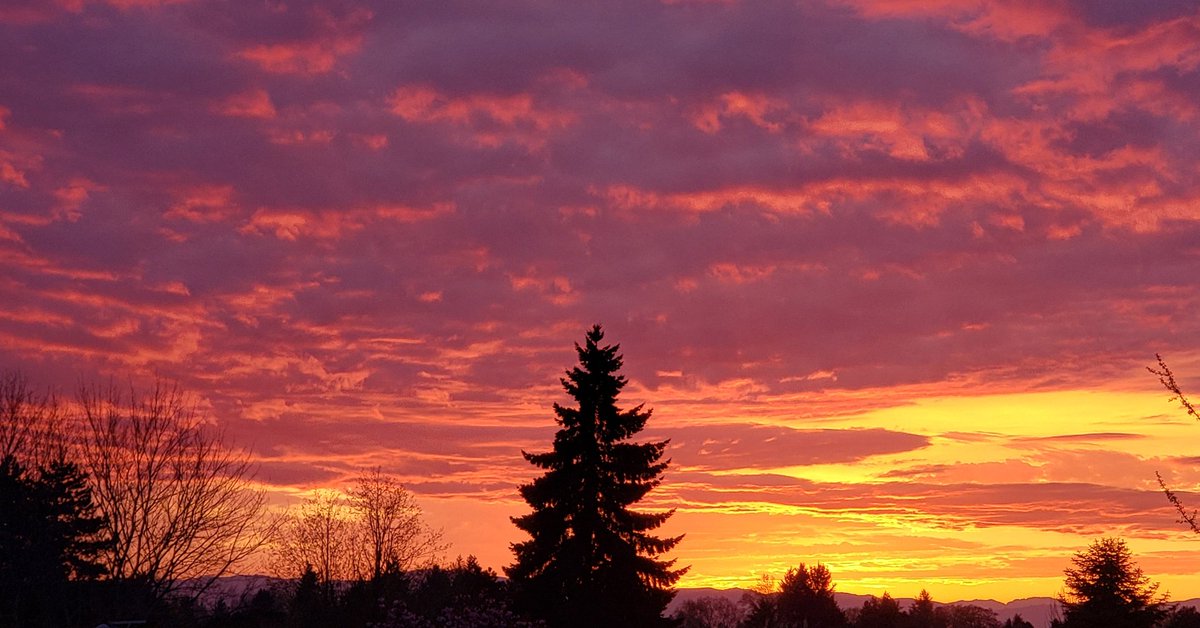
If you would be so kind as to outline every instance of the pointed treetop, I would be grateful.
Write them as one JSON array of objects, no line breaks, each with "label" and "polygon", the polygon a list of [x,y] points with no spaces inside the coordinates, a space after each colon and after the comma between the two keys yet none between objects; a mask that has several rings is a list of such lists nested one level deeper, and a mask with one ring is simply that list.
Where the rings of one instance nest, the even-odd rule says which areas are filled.
[{"label": "pointed treetop", "polygon": [[586,334],[584,347],[575,342],[575,347],[579,355],[580,363],[586,367],[588,371],[605,370],[614,371],[622,367],[623,357],[617,354],[620,348],[619,344],[603,346],[599,345],[605,336],[601,324],[594,324]]}]

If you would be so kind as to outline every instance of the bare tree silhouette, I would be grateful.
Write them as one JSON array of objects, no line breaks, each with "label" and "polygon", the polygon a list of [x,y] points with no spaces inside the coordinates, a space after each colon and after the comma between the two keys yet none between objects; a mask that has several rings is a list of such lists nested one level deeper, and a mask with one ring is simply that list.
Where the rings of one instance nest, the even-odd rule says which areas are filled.
[{"label": "bare tree silhouette", "polygon": [[422,519],[422,511],[413,495],[395,478],[382,473],[380,469],[376,468],[360,476],[348,492],[350,506],[357,512],[364,537],[369,546],[370,574],[376,579],[388,568],[406,571],[424,562],[430,562],[447,547],[442,541],[442,532],[429,527]]},{"label": "bare tree silhouette", "polygon": [[365,576],[364,542],[352,508],[345,495],[335,490],[320,490],[310,496],[295,514],[291,515],[281,527],[275,548],[274,569],[280,577],[295,577],[307,568],[311,568],[324,591],[328,594],[334,582],[359,579]]},{"label": "bare tree silhouette", "polygon": [[93,497],[105,517],[113,543],[104,562],[112,578],[145,581],[155,595],[186,594],[195,597],[256,552],[266,541],[265,495],[250,485],[254,470],[247,453],[226,445],[220,431],[207,424],[180,388],[159,381],[145,394],[130,387],[127,392],[115,386],[81,388],[79,395],[82,423],[77,445],[80,464],[89,475]]},{"label": "bare tree silhouette", "polygon": [[60,461],[66,457],[66,443],[61,426],[64,414],[58,400],[49,390],[37,391],[20,371],[11,371],[0,374],[0,459],[10,457],[28,467],[46,466],[53,461]]}]

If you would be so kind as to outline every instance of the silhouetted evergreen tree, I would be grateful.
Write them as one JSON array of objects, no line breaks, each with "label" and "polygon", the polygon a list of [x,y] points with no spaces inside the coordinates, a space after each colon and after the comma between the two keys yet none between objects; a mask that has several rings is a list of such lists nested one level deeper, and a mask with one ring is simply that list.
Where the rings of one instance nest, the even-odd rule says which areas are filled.
[{"label": "silhouetted evergreen tree", "polygon": [[903,625],[905,618],[898,604],[886,591],[881,597],[877,598],[873,596],[866,600],[858,615],[855,625],[859,628],[898,628]]},{"label": "silhouetted evergreen tree", "polygon": [[584,347],[576,346],[580,365],[568,370],[562,384],[578,405],[572,408],[553,405],[560,427],[550,453],[524,454],[525,459],[546,473],[519,490],[533,511],[512,521],[532,539],[511,545],[517,561],[506,570],[525,606],[555,626],[652,626],[666,622],[661,616],[674,593],[672,587],[686,569],[673,569],[674,561],[656,559],[676,546],[682,537],[659,538],[649,534],[667,520],[673,513],[641,513],[630,509],[658,484],[668,462],[661,460],[667,442],[633,443],[627,440],[642,430],[651,413],[640,406],[622,411],[615,402],[627,379],[617,373],[623,364],[616,345],[599,346],[604,334],[598,324],[587,333]]},{"label": "silhouetted evergreen tree", "polygon": [[776,601],[779,626],[789,628],[840,628],[847,624],[846,618],[834,599],[834,586],[830,572],[823,564],[818,564],[810,568],[801,563],[797,568],[789,569],[780,582],[778,597]]},{"label": "silhouetted evergreen tree", "polygon": [[59,460],[40,470],[34,487],[46,527],[44,533],[53,555],[53,562],[61,575],[75,580],[88,580],[100,577],[106,572],[101,563],[101,554],[110,542],[102,536],[105,523],[93,501],[86,474],[75,463]]},{"label": "silhouetted evergreen tree", "polygon": [[0,625],[59,626],[75,622],[83,604],[86,590],[81,581],[94,579],[104,573],[97,558],[105,543],[98,536],[104,522],[97,513],[84,475],[75,465],[62,461],[52,462],[34,474],[28,471],[11,455],[0,461]]},{"label": "silhouetted evergreen tree", "polygon": [[[775,628],[778,624],[778,591],[772,591],[766,586],[762,586],[745,593],[742,599],[742,603],[747,609],[746,616],[741,624],[742,628]],[[763,585],[770,583],[773,589],[773,582],[764,576]]]},{"label": "silhouetted evergreen tree", "polygon": [[317,574],[310,563],[305,568],[297,584],[296,589],[290,604],[288,625],[294,628],[314,628],[324,625],[324,616],[333,604],[332,596],[326,595],[326,590],[322,587]]},{"label": "silhouetted evergreen tree", "polygon": [[1158,585],[1150,582],[1141,569],[1134,564],[1131,553],[1122,539],[1104,538],[1093,542],[1087,549],[1076,554],[1072,561],[1072,567],[1065,570],[1067,591],[1059,600],[1064,610],[1063,625],[1067,628],[1150,628],[1166,615],[1165,596],[1156,595]]},{"label": "silhouetted evergreen tree", "polygon": [[908,618],[905,624],[908,628],[945,628],[944,618],[939,617],[934,604],[930,595],[926,590],[922,589],[920,593],[906,612]]}]

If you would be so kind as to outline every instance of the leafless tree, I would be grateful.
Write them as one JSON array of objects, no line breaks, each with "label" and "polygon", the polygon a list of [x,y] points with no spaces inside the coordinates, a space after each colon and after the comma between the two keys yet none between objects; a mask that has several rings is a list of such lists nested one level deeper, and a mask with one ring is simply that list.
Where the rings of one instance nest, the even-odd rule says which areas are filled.
[{"label": "leafless tree", "polygon": [[155,595],[186,594],[197,596],[256,552],[264,544],[264,493],[250,487],[254,469],[246,452],[227,446],[220,431],[207,424],[190,400],[175,386],[158,382],[146,393],[130,388],[126,391],[116,386],[82,388],[79,395],[81,430],[77,443],[80,462],[91,478],[93,497],[106,517],[114,543],[105,563],[114,579],[146,579]]},{"label": "leafless tree", "polygon": [[[1174,396],[1168,401],[1178,401],[1189,416],[1200,420],[1200,415],[1184,393],[1175,378],[1172,372],[1160,354],[1156,354],[1157,367],[1147,367],[1148,371],[1157,376],[1160,382]],[[1167,485],[1161,474],[1155,472],[1159,483],[1171,504],[1175,507],[1180,517],[1180,522],[1188,525],[1193,532],[1200,534],[1200,523],[1197,511],[1193,510],[1189,511],[1180,499]]]},{"label": "leafless tree", "polygon": [[307,566],[311,566],[324,587],[331,587],[333,583],[361,578],[364,574],[363,541],[357,515],[341,491],[325,490],[314,493],[282,526],[275,548],[274,569],[280,577],[297,577]]},{"label": "leafless tree", "polygon": [[680,628],[735,628],[741,625],[746,615],[745,607],[725,598],[714,596],[704,596],[683,602],[673,616]]},{"label": "leafless tree", "polygon": [[10,371],[0,374],[0,460],[10,456],[26,467],[43,467],[53,460],[62,460],[66,454],[66,443],[60,426],[63,414],[57,399],[49,390],[37,391],[20,371]]},{"label": "leafless tree", "polygon": [[435,562],[439,553],[446,549],[441,532],[430,528],[422,519],[422,512],[414,497],[398,480],[376,469],[360,475],[348,491],[325,490],[314,493],[282,527],[275,547],[274,570],[280,577],[294,577],[310,564],[325,587],[337,582],[378,577],[388,569],[404,571]]},{"label": "leafless tree", "polygon": [[377,468],[360,476],[348,492],[351,506],[357,511],[369,549],[370,573],[377,579],[388,567],[405,571],[426,562],[432,562],[438,553],[447,548],[442,542],[442,533],[427,526],[422,519],[422,512],[413,495],[395,478],[384,474]]}]

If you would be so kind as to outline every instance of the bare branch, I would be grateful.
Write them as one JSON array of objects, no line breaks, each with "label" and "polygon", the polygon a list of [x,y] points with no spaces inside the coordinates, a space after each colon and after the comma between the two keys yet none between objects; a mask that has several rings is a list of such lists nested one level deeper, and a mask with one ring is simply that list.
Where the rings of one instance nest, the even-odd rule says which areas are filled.
[{"label": "bare branch", "polygon": [[1182,407],[1186,410],[1187,414],[1200,421],[1200,415],[1190,402],[1178,384],[1172,372],[1169,368],[1160,354],[1156,354],[1158,368],[1150,367],[1146,367],[1149,372],[1157,376],[1164,387],[1175,395],[1168,401],[1179,401]]},{"label": "bare branch", "polygon": [[[1148,371],[1158,377],[1161,384],[1174,395],[1169,401],[1179,401],[1189,416],[1200,420],[1200,415],[1190,402],[1178,384],[1172,372],[1160,354],[1156,354],[1157,368],[1147,367]],[[1161,487],[1170,503],[1175,507],[1180,517],[1179,522],[1188,525],[1193,532],[1200,534],[1200,527],[1197,520],[1197,511],[1193,510],[1189,512],[1177,495],[1168,487],[1160,474],[1156,471],[1156,476]]]},{"label": "bare branch", "polygon": [[1156,476],[1161,487],[1170,502],[1176,509],[1180,517],[1179,523],[1183,523],[1189,526],[1193,532],[1200,534],[1200,527],[1197,522],[1198,513],[1194,510],[1188,511],[1177,496],[1166,484],[1160,474],[1156,472]]},{"label": "bare branch", "polygon": [[114,578],[128,579],[145,578],[160,597],[177,592],[196,597],[214,581],[251,556],[265,543],[262,515],[266,496],[248,485],[254,471],[248,453],[227,447],[221,432],[206,424],[186,396],[175,386],[159,382],[144,395],[130,387],[127,393],[115,386],[83,388],[79,394],[82,433],[78,444],[79,458],[91,477],[93,494],[107,521],[115,543],[106,564]]},{"label": "bare branch", "polygon": [[339,491],[323,490],[315,493],[304,502],[298,513],[291,516],[281,529],[280,537],[275,546],[274,570],[279,577],[295,578],[308,566],[312,567],[323,586],[330,587],[333,583],[361,578],[365,575],[362,567],[365,562],[362,552],[363,545],[354,512],[343,495]]},{"label": "bare branch", "polygon": [[348,491],[351,504],[358,512],[367,540],[370,544],[371,574],[377,579],[387,567],[405,571],[434,560],[447,546],[442,543],[442,533],[427,526],[422,519],[422,512],[414,497],[399,481],[376,468],[358,477],[355,487]]},{"label": "bare branch", "polygon": [[294,577],[310,565],[327,587],[338,581],[377,578],[389,569],[404,571],[433,564],[447,547],[439,530],[434,530],[424,523],[421,510],[414,497],[398,480],[375,469],[360,476],[353,487],[346,491],[318,491],[304,503],[299,512],[284,525],[274,556],[274,570],[279,577]]},{"label": "bare branch", "polygon": [[62,461],[66,456],[66,443],[61,429],[62,413],[57,398],[49,391],[36,391],[23,374],[18,371],[11,371],[0,374],[0,459],[11,457],[27,467],[43,467],[54,461]]}]

